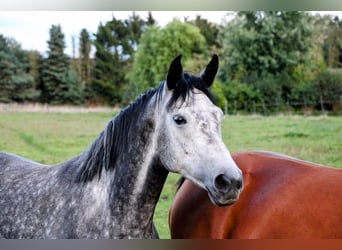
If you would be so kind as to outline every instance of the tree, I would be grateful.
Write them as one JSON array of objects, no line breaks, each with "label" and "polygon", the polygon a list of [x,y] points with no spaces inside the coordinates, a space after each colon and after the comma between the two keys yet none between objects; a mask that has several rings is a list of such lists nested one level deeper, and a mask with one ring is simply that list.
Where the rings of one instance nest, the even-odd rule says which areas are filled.
[{"label": "tree", "polygon": [[117,104],[122,102],[122,88],[124,88],[128,81],[127,80],[126,74],[131,70],[134,54],[137,48],[139,39],[147,23],[134,13],[126,20],[119,20],[113,17],[113,19],[105,24],[100,24],[97,33],[96,32],[94,44],[96,48],[95,59],[95,63],[92,83],[91,84],[94,95],[94,101],[102,103],[108,103],[112,105]]},{"label": "tree", "polygon": [[[145,27],[146,23],[141,17],[134,12],[133,12],[131,16],[126,20],[125,19],[125,24],[129,32],[127,37],[129,46],[128,49],[130,56],[133,56],[134,52],[137,50],[138,42]],[[153,22],[152,20],[148,20],[148,21]]]},{"label": "tree", "polygon": [[149,11],[148,13],[147,22],[146,20],[146,25],[149,26],[156,25],[156,21],[153,17],[151,11]]},{"label": "tree", "polygon": [[34,81],[33,77],[28,74],[29,70],[29,61],[27,52],[21,49],[20,44],[13,39],[6,38],[0,34],[0,102],[10,102],[14,101],[18,102],[31,101],[35,100],[38,94],[34,87]]},{"label": "tree", "polygon": [[65,46],[64,35],[61,29],[60,25],[53,25],[50,29],[50,38],[48,42],[48,56],[43,62],[41,96],[42,101],[47,103],[54,104],[62,104],[66,103],[77,104],[81,102],[82,96],[82,89],[80,88],[78,79],[76,79],[77,75],[71,66],[70,59],[64,52]]},{"label": "tree", "polygon": [[82,88],[84,88],[85,96],[86,100],[90,98],[90,91],[91,75],[92,61],[90,57],[91,49],[91,41],[90,36],[87,30],[86,29],[82,29],[80,34],[79,49],[80,70],[80,77],[82,85]]},{"label": "tree", "polygon": [[204,37],[208,46],[210,51],[216,52],[218,49],[222,47],[221,42],[220,44],[219,36],[220,28],[218,24],[210,22],[206,19],[203,18],[199,15],[197,15],[195,19],[188,22],[199,28],[201,33]]},{"label": "tree", "polygon": [[[276,83],[280,84],[281,96],[285,98],[291,95],[291,91],[294,83],[293,75],[295,70],[298,65],[309,65],[312,45],[314,26],[313,20],[307,13],[298,11],[243,11],[238,13],[234,20],[226,24],[222,31],[223,55],[224,61],[220,77],[222,81],[226,81],[230,79],[241,81],[251,84],[257,80],[260,84],[258,85],[265,89],[266,87],[261,86],[263,79],[277,79]],[[248,81],[248,79],[253,79],[253,81]],[[286,77],[287,81],[283,81]]]},{"label": "tree", "polygon": [[94,95],[93,99],[97,102],[113,104],[117,103],[121,101],[121,97],[120,88],[124,80],[123,64],[119,59],[120,53],[122,50],[121,44],[119,49],[118,37],[113,35],[111,29],[116,26],[112,24],[115,22],[118,24],[119,20],[112,20],[111,24],[103,25],[101,23],[95,35],[95,39],[94,44],[96,49],[95,56],[95,65],[93,71],[93,78],[91,84],[91,88]]},{"label": "tree", "polygon": [[337,17],[333,18],[329,16],[325,17],[323,17],[327,22],[328,24],[324,27],[326,27],[325,32],[326,38],[324,42],[323,48],[324,58],[326,63],[329,68],[341,68],[342,66],[342,21]]},{"label": "tree", "polygon": [[260,75],[267,74],[271,74],[275,75],[284,71],[290,71],[299,63],[305,62],[311,43],[311,36],[313,32],[313,24],[307,13],[298,11],[270,11],[266,12],[262,11],[250,12],[239,12],[235,20],[226,26],[223,31],[224,41],[223,39],[226,63],[233,78],[239,77],[240,73],[247,74],[254,72]]},{"label": "tree", "polygon": [[[157,84],[165,78],[170,61],[179,54],[183,54],[183,62],[190,61],[195,54],[202,54],[203,57],[207,56],[205,39],[198,28],[193,25],[176,20],[174,20],[163,28],[161,28],[154,26],[149,26],[142,35],[140,40],[138,49],[136,53],[131,75],[130,76],[131,84],[126,88],[125,96],[128,100],[134,98],[148,88],[157,86]],[[197,69],[191,69],[189,70],[197,71]]]},{"label": "tree", "polygon": [[42,55],[37,51],[29,51],[27,52],[28,56],[29,66],[29,70],[28,72],[33,79],[34,80],[33,84],[33,88],[37,90],[38,92],[38,87],[40,86],[41,76],[42,63],[43,59]]}]

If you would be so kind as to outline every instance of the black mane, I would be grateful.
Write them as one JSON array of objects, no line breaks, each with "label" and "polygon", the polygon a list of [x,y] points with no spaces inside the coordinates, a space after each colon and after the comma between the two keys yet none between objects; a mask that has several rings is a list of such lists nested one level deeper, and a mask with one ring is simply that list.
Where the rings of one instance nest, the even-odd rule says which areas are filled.
[{"label": "black mane", "polygon": [[[164,80],[157,89],[151,89],[136,99],[137,100],[125,108],[107,124],[107,126],[93,143],[87,152],[84,160],[77,174],[76,179],[77,182],[84,182],[91,181],[96,176],[100,178],[103,168],[107,171],[115,167],[117,160],[119,156],[126,153],[129,141],[134,141],[135,138],[131,138],[129,137],[135,135],[135,126],[139,120],[141,113],[143,115],[149,101],[156,94],[156,105],[158,105],[161,100],[162,96],[161,92],[166,85]],[[201,91],[212,101],[214,101],[204,81],[199,77],[184,73],[181,79],[174,90],[167,107],[171,108],[179,99],[182,103],[186,102],[189,95],[195,88]],[[153,128],[152,120],[148,127]]]},{"label": "black mane", "polygon": [[99,179],[103,169],[108,170],[114,167],[118,157],[125,152],[128,145],[128,136],[132,135],[134,126],[145,109],[149,100],[154,96],[158,89],[151,89],[141,96],[134,102],[130,104],[111,120],[108,122],[107,126],[89,148],[85,159],[77,175],[76,180],[80,182],[90,181],[97,175]]}]

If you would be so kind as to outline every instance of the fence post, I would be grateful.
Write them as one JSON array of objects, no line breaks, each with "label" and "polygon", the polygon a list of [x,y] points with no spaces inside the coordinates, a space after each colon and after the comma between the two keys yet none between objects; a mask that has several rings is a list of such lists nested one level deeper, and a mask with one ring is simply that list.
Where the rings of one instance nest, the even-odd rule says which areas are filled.
[{"label": "fence post", "polygon": [[257,114],[256,113],[256,104],[254,99],[253,101],[253,115]]},{"label": "fence post", "polygon": [[321,111],[323,115],[325,115],[324,104],[323,96],[321,95],[320,94],[320,99]]},{"label": "fence post", "polygon": [[266,106],[264,100],[262,100],[262,102],[263,114],[266,115]]},{"label": "fence post", "polygon": [[226,98],[225,103],[225,114],[228,115],[228,101],[229,103],[228,98]]},{"label": "fence post", "polygon": [[304,105],[304,114],[306,117],[307,113],[307,105],[305,96],[303,97]]},{"label": "fence post", "polygon": [[340,95],[340,111],[342,117],[342,95]]},{"label": "fence post", "polygon": [[276,109],[276,113],[279,114],[280,113],[280,109],[279,105],[280,107],[278,97],[276,97],[275,100]]}]

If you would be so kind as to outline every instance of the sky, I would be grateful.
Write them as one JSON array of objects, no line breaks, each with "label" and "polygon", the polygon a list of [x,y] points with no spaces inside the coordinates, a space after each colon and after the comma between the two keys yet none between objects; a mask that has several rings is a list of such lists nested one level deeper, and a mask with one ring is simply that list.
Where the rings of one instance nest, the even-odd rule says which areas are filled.
[{"label": "sky", "polygon": [[[49,39],[49,30],[52,25],[60,24],[65,37],[66,46],[65,53],[72,55],[72,37],[74,36],[78,44],[79,34],[82,28],[86,28],[91,33],[95,33],[100,22],[104,23],[111,20],[113,16],[118,19],[127,19],[132,13],[132,11],[0,11],[0,33],[6,37],[11,37],[21,44],[22,48],[26,50],[37,50],[42,53],[47,52],[47,42]],[[229,17],[227,11],[152,11],[152,15],[159,26],[164,26],[175,18],[182,20],[186,17],[190,19],[194,19],[198,15],[212,22],[221,23]],[[321,14],[327,14],[338,15],[342,18],[342,11],[319,12]],[[148,11],[135,11],[141,18],[146,19]]]},{"label": "sky", "polygon": [[[0,11],[0,33],[6,37],[11,37],[21,44],[22,48],[26,50],[37,50],[42,53],[47,52],[47,42],[49,39],[49,30],[52,25],[60,24],[65,37],[66,46],[65,53],[71,55],[72,51],[72,36],[76,37],[77,43],[81,29],[85,28],[91,33],[96,33],[98,27],[100,22],[104,23],[111,20],[113,16],[118,19],[126,19],[132,15],[132,11]],[[153,11],[152,15],[159,26],[164,26],[175,18],[182,20],[186,17],[194,19],[197,14],[213,22],[221,23],[222,19],[227,15],[227,11],[173,11]],[[135,11],[141,18],[146,19],[148,15],[148,11]]]}]

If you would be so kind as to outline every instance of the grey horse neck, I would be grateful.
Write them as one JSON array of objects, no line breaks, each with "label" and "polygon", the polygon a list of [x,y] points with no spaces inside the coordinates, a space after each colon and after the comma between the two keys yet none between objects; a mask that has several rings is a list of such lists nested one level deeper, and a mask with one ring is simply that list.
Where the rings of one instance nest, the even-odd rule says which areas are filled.
[{"label": "grey horse neck", "polygon": [[[152,221],[155,208],[168,173],[155,156],[153,150],[154,116],[155,110],[149,109],[149,103],[159,95],[155,91],[150,91],[124,110],[113,120],[109,122],[106,128],[88,150],[67,162],[49,167],[44,167],[27,160],[11,155],[0,153],[0,207],[0,238],[154,238],[158,236]],[[11,191],[5,188],[12,184]]]},{"label": "grey horse neck", "polygon": [[[124,110],[113,120],[109,122],[105,130],[93,144],[89,150],[81,155],[79,159],[84,160],[80,167],[76,177],[77,182],[83,185],[95,188],[94,195],[101,194],[109,207],[111,222],[103,231],[108,233],[109,238],[153,238],[157,236],[152,221],[155,208],[168,173],[153,154],[153,135],[155,128],[154,113],[157,112],[153,109],[149,109],[149,103],[155,101],[150,98],[156,94],[156,99],[159,94],[157,91],[150,91]],[[154,103],[150,106],[155,106]]]}]

